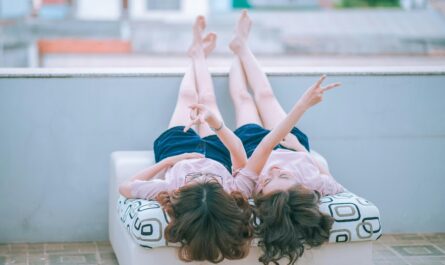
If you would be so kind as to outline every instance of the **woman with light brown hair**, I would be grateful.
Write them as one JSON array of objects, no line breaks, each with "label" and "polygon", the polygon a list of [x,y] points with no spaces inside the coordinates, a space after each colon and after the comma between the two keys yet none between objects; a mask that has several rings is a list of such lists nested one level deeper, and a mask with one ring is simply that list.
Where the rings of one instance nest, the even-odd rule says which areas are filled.
[{"label": "woman with light brown hair", "polygon": [[[265,74],[247,45],[247,41],[251,25],[251,21],[246,11],[243,11],[236,26],[235,36],[230,44],[230,49],[234,52],[235,56],[229,75],[229,89],[235,107],[237,128],[234,133],[242,140],[246,153],[249,158],[239,175],[248,176],[252,179],[258,179],[257,185],[253,193],[256,207],[255,212],[260,221],[256,228],[256,235],[259,239],[259,245],[262,249],[263,253],[259,260],[262,264],[276,263],[283,258],[287,258],[290,264],[294,264],[304,251],[305,247],[319,246],[329,239],[329,232],[333,221],[332,217],[320,212],[318,204],[321,195],[327,195],[341,192],[345,189],[333,178],[326,166],[309,152],[309,144],[307,136],[294,126],[307,110],[321,101],[325,92],[341,84],[337,83],[321,86],[326,76],[323,76],[303,94],[287,115],[275,97],[271,86]],[[248,86],[252,89],[254,96],[249,93]]]},{"label": "woman with light brown hair", "polygon": [[[160,135],[154,143],[154,149],[156,164],[135,175],[132,179],[121,184],[119,188],[120,193],[125,197],[152,200],[157,199],[172,219],[164,231],[166,241],[180,243],[179,258],[184,261],[208,261],[217,263],[225,259],[241,259],[248,254],[253,231],[249,221],[252,213],[246,198],[250,197],[257,179],[251,179],[247,174],[238,176],[246,162],[246,155],[241,141],[225,126],[216,104],[211,77],[206,66],[206,56],[215,48],[216,36],[213,32],[202,38],[206,20],[200,15],[193,26],[193,43],[188,53],[192,63],[182,80],[179,91],[177,103],[167,130]],[[236,172],[233,176],[232,169]]]}]

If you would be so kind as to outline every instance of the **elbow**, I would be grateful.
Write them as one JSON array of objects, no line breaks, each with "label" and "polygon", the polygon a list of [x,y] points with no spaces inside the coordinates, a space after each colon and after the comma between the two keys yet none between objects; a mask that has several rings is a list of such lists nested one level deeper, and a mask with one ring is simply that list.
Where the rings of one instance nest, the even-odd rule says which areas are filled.
[{"label": "elbow", "polygon": [[131,183],[127,181],[125,181],[119,185],[119,193],[123,196],[127,198],[132,198],[131,193]]},{"label": "elbow", "polygon": [[237,140],[236,148],[239,153],[245,153],[245,151],[243,143],[242,143],[240,139],[238,142]]}]

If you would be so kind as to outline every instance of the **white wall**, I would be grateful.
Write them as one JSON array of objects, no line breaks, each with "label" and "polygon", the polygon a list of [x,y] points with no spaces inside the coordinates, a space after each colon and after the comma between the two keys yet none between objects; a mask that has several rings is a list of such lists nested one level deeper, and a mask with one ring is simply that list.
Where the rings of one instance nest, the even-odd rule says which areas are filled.
[{"label": "white wall", "polygon": [[208,0],[181,0],[181,6],[180,10],[176,11],[167,11],[151,10],[147,10],[146,3],[147,0],[130,0],[129,7],[129,14],[132,19],[141,20],[148,20],[153,19],[169,21],[177,21],[192,20],[198,15],[202,15],[206,16],[209,11],[209,7]]},{"label": "white wall", "polygon": [[[110,153],[117,150],[150,150],[154,140],[166,127],[174,106],[182,74],[172,73],[125,72],[118,69],[100,71],[90,69],[76,74],[69,70],[61,73],[51,69],[44,70],[43,75],[34,73],[38,70],[15,70],[26,72],[12,75],[10,70],[0,70],[0,214],[0,242],[75,241],[107,240],[107,199]],[[351,72],[323,71],[329,75],[328,80],[342,82],[343,86],[328,93],[322,104],[307,112],[298,125],[308,135],[312,147],[327,158],[334,176],[351,191],[375,203],[380,208],[383,232],[445,232],[445,194],[443,190],[445,183],[445,88],[445,70],[427,72],[405,71],[388,72],[362,71],[358,68]],[[319,70],[271,74],[270,79],[279,100],[288,110],[305,89],[317,79],[320,74]],[[219,105],[229,127],[234,128],[234,112],[227,88],[227,75],[217,74],[214,79]]]},{"label": "white wall", "polygon": [[121,17],[122,9],[122,0],[77,0],[76,5],[76,14],[77,18],[81,19],[90,20],[116,20]]},{"label": "white wall", "polygon": [[31,11],[31,0],[0,0],[0,18],[8,18],[6,19],[12,18],[23,17],[29,15]]}]

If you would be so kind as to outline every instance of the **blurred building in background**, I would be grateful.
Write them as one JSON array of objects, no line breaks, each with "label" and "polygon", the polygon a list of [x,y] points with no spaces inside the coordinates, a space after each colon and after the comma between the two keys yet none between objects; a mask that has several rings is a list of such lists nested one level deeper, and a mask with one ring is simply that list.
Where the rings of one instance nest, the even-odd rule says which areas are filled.
[{"label": "blurred building in background", "polygon": [[[217,32],[219,36],[218,45],[211,63],[224,65],[229,59],[230,52],[228,46],[240,8],[250,8],[254,24],[250,41],[252,49],[268,64],[296,65],[346,63],[350,57],[352,64],[380,64],[399,62],[443,64],[445,53],[445,0],[375,0],[88,0],[0,0],[0,67],[79,67],[104,66],[108,67],[157,66],[183,66],[187,61],[184,55],[191,38],[191,25],[195,16],[201,14],[208,18],[208,30]],[[322,58],[332,58],[324,63]]]}]

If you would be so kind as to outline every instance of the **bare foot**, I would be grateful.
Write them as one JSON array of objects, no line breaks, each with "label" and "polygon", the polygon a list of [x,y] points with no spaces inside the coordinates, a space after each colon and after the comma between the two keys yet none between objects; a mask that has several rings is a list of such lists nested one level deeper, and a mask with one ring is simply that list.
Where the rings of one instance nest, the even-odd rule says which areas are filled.
[{"label": "bare foot", "polygon": [[252,22],[248,14],[247,10],[243,10],[239,19],[236,26],[235,30],[235,34],[242,38],[243,40],[247,40],[247,39],[249,35],[252,23]]},{"label": "bare foot", "polygon": [[217,35],[213,32],[211,32],[204,37],[202,41],[203,46],[205,55],[206,57],[213,51],[216,46]]},{"label": "bare foot", "polygon": [[206,26],[206,22],[204,16],[197,16],[197,17],[194,24],[192,28],[193,30],[193,42],[198,42],[200,43],[202,39],[202,35],[204,30]]},{"label": "bare foot", "polygon": [[188,51],[188,55],[191,57],[196,56],[198,51],[203,50],[203,44],[202,35],[204,30],[206,26],[205,18],[202,16],[198,16],[196,19],[194,24],[192,28],[193,30],[193,39],[192,44]]},{"label": "bare foot", "polygon": [[230,48],[234,53],[238,53],[246,44],[250,31],[252,22],[249,16],[248,15],[247,10],[243,10],[235,28],[235,34],[232,40],[229,45]]}]

